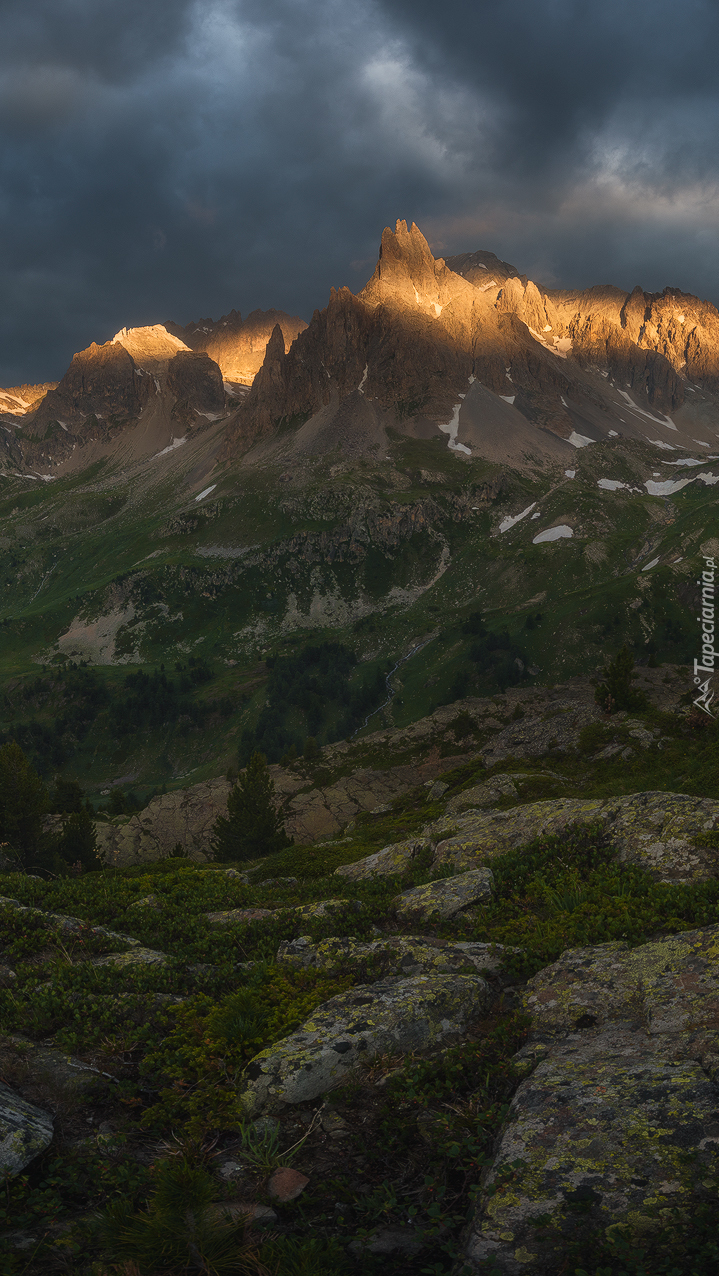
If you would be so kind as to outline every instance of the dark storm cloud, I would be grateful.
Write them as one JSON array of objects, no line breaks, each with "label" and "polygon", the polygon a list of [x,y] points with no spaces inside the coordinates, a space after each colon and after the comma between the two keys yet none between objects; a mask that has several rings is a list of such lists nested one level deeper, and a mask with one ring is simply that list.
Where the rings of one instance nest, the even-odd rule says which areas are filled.
[{"label": "dark storm cloud", "polygon": [[60,376],[74,350],[109,337],[120,327],[274,305],[305,316],[325,301],[330,284],[360,286],[372,269],[382,227],[399,216],[417,220],[439,253],[488,247],[544,282],[570,286],[608,280],[655,289],[671,283],[719,300],[717,247],[718,101],[714,65],[719,33],[719,13],[712,4],[608,3],[597,10],[564,0],[495,3],[337,0],[34,0],[34,4],[0,3],[0,231],[3,302],[0,384]]}]

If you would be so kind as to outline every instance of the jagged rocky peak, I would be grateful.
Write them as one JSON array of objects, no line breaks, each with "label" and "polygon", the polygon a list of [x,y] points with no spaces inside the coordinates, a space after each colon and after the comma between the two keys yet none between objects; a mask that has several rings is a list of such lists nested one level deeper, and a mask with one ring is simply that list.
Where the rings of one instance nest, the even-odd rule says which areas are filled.
[{"label": "jagged rocky peak", "polygon": [[57,382],[44,383],[31,385],[27,384],[0,389],[0,414],[16,417],[20,417],[31,411],[49,391],[56,388]]},{"label": "jagged rocky peak", "polygon": [[279,326],[283,339],[285,352],[289,351],[292,342],[307,326],[306,322],[297,316],[290,316],[286,312],[272,308],[266,311],[254,310],[243,320],[240,312],[234,309],[219,320],[201,319],[182,327],[169,321],[165,326],[167,330],[180,339],[193,350],[206,352],[220,366],[224,380],[231,384],[251,385],[264,360],[267,345],[275,327]]},{"label": "jagged rocky peak", "polygon": [[485,250],[479,250],[471,253],[468,252],[445,258],[445,265],[455,273],[461,276],[482,290],[488,289],[496,283],[502,283],[511,278],[520,278],[519,271],[512,265],[500,259],[492,252]]},{"label": "jagged rocky peak", "polygon": [[159,366],[163,366],[179,351],[187,351],[190,347],[175,335],[170,333],[162,324],[128,329],[123,327],[113,338],[110,344],[122,346],[132,357],[136,365],[146,371],[157,371]]},{"label": "jagged rocky peak", "polygon": [[423,234],[414,223],[408,229],[406,221],[398,220],[394,231],[387,227],[383,232],[378,261],[374,274],[359,295],[360,301],[373,306],[381,304],[413,310],[418,307],[438,319],[449,300],[455,303],[460,298],[471,307],[474,300],[474,287],[448,269],[443,258],[435,259]]}]

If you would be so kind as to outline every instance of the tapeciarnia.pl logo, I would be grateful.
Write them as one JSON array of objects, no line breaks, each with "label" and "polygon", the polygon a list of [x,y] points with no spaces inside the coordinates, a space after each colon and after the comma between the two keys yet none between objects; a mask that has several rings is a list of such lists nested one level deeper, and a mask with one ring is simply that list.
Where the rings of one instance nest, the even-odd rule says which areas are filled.
[{"label": "tapeciarnia.pl logo", "polygon": [[693,702],[694,706],[711,716],[715,716],[709,707],[715,695],[711,687],[711,681],[715,668],[716,652],[714,646],[715,625],[714,621],[715,609],[714,601],[715,593],[715,559],[704,556],[705,569],[697,583],[701,588],[701,615],[696,618],[702,628],[702,656],[701,661],[694,659],[694,682],[700,693]]}]

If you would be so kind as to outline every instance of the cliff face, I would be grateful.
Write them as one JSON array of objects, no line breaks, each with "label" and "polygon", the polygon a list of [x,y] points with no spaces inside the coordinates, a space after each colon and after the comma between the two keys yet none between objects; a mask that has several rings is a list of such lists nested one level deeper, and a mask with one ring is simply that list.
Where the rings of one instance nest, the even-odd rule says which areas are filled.
[{"label": "cliff face", "polygon": [[337,407],[359,395],[398,422],[419,416],[437,424],[448,421],[472,378],[509,402],[531,423],[566,439],[583,421],[617,415],[618,395],[629,391],[654,412],[670,413],[683,406],[686,380],[700,381],[709,392],[719,386],[719,315],[713,306],[671,288],[658,295],[603,286],[580,291],[543,290],[493,254],[480,252],[436,260],[419,228],[401,221],[383,233],[377,267],[364,289],[356,297],[348,289],[332,290],[327,308],[317,312],[289,349],[276,328],[250,393],[227,430],[224,456],[237,455],[282,422],[299,422],[333,404]]},{"label": "cliff face", "polygon": [[87,349],[74,355],[69,368],[54,390],[49,391],[41,403],[28,429],[31,434],[42,435],[49,422],[57,421],[66,427],[80,425],[82,418],[92,415],[110,420],[131,418],[138,416],[150,390],[149,378],[144,383],[131,354],[119,343],[108,342],[101,346],[93,342]]}]

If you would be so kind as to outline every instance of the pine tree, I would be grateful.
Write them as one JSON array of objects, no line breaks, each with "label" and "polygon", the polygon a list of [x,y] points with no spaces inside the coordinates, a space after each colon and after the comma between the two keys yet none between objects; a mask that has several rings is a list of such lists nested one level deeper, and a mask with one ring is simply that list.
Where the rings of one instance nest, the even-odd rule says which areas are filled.
[{"label": "pine tree", "polygon": [[17,855],[22,866],[29,867],[34,861],[40,845],[42,833],[42,818],[48,807],[47,793],[41,780],[18,744],[14,740],[0,747],[0,842],[8,843],[11,851]]},{"label": "pine tree", "polygon": [[245,770],[229,794],[227,817],[219,816],[213,827],[213,847],[216,861],[243,861],[282,850],[293,843],[285,833],[282,820],[274,804],[274,785],[270,776],[265,754],[254,752]]},{"label": "pine tree", "polygon": [[613,713],[619,710],[636,711],[647,707],[647,700],[645,694],[631,686],[634,675],[634,657],[626,644],[618,653],[615,659],[605,668],[605,682],[598,687],[595,693],[595,701],[608,713]]}]

